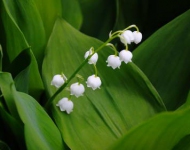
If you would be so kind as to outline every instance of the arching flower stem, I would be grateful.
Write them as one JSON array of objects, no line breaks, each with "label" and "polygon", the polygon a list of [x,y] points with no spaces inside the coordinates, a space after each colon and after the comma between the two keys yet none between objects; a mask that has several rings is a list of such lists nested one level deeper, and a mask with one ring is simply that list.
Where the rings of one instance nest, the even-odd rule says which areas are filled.
[{"label": "arching flower stem", "polygon": [[[74,72],[66,81],[63,85],[59,88],[58,89],[49,99],[46,103],[44,107],[46,109],[48,109],[50,105],[59,93],[62,92],[62,91],[70,82],[76,75],[81,69],[84,65],[88,63],[88,60],[94,55],[89,55],[79,66]],[[118,35],[113,35],[115,36],[112,36],[105,42],[99,47],[95,50],[94,49],[94,53],[99,52],[102,48],[106,46],[107,44],[108,43],[114,39],[118,37]]]},{"label": "arching flower stem", "polygon": [[118,36],[118,35],[123,33],[125,31],[132,28],[135,28],[137,32],[139,32],[139,28],[135,25],[132,25],[128,27],[123,30],[119,30],[111,34],[110,32],[110,37],[114,36]]},{"label": "arching flower stem", "polygon": [[112,47],[115,53],[115,56],[119,55],[118,54],[118,52],[114,45],[111,43],[107,43],[107,47],[108,46]]}]

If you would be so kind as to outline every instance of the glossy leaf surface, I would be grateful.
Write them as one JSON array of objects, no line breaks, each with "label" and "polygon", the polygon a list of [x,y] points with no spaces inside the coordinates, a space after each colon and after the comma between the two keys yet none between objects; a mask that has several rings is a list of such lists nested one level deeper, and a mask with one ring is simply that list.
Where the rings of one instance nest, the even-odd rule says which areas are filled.
[{"label": "glossy leaf surface", "polygon": [[[72,149],[104,149],[114,141],[119,138],[132,127],[149,118],[159,112],[165,110],[161,99],[156,91],[144,74],[139,70],[137,66],[132,63],[128,64],[122,64],[121,69],[114,70],[106,66],[106,58],[114,52],[109,48],[104,48],[99,54],[99,60],[97,64],[98,74],[102,81],[101,89],[93,91],[92,89],[86,88],[85,96],[78,98],[73,97],[74,105],[74,110],[69,116],[65,112],[61,112],[58,107],[56,107],[54,102],[52,109],[53,116],[57,124],[66,143]],[[49,95],[52,95],[56,90],[56,88],[50,85],[52,79],[55,74],[60,74],[62,71],[68,78],[71,74],[84,60],[84,53],[93,46],[95,49],[103,43],[98,40],[82,34],[73,28],[66,22],[61,19],[57,19],[55,26],[47,47],[47,53],[43,65],[43,78],[45,82],[45,86],[47,87]],[[86,64],[79,73],[81,75],[86,79],[90,75],[94,74],[93,70],[93,66]],[[56,99],[56,101],[69,95],[68,91],[63,91]],[[72,79],[72,83],[76,82],[76,79]]]},{"label": "glossy leaf surface", "polygon": [[5,81],[0,80],[0,84],[5,101],[7,104],[7,97],[12,97],[12,102],[14,102],[16,110],[18,114],[19,119],[23,121],[24,127],[24,132],[26,144],[27,149],[30,150],[43,149],[52,150],[52,149],[63,150],[64,149],[63,144],[63,142],[59,131],[54,123],[51,119],[47,114],[43,108],[39,105],[37,101],[30,96],[26,94],[21,92],[17,92],[14,86],[14,83],[9,73],[1,73],[1,78],[3,77]]},{"label": "glossy leaf surface", "polygon": [[45,44],[46,37],[45,36],[45,32],[42,21],[40,17],[40,15],[33,0],[23,1],[25,0],[19,0],[9,1],[3,0],[2,3],[3,5],[2,18],[5,30],[6,36],[6,45],[7,51],[10,61],[14,60],[19,53],[24,49],[25,49],[30,46],[31,46],[34,54],[39,64],[41,64],[43,56],[44,51],[43,51]]},{"label": "glossy leaf surface", "polygon": [[[183,138],[187,140],[185,141],[189,141],[189,137],[188,136],[186,136],[190,134],[190,120],[188,119],[190,116],[190,108],[184,110],[173,112],[169,112],[160,114],[152,118],[146,122],[133,129],[123,137],[117,141],[117,143],[111,148],[108,149],[112,150],[119,149],[124,150],[129,149],[138,150],[142,149],[151,150],[171,149],[175,147],[175,145]],[[183,146],[179,149],[185,149],[186,145],[187,144],[183,145],[180,146]]]},{"label": "glossy leaf surface", "polygon": [[190,24],[189,19],[190,15],[190,11],[187,12],[178,17],[166,25],[156,32],[148,39],[144,42],[135,50],[134,55],[134,61],[145,73],[156,88],[160,94],[167,108],[171,110],[175,109],[185,102],[190,86],[190,79],[189,81],[190,73],[190,61],[189,57],[190,53],[189,49],[190,33]]}]

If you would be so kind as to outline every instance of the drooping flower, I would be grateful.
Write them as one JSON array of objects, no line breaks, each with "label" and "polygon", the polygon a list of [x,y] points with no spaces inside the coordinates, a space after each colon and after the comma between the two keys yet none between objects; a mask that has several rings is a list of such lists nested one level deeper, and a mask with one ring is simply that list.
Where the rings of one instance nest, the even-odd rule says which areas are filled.
[{"label": "drooping flower", "polygon": [[119,54],[119,56],[120,60],[125,62],[127,65],[127,63],[133,61],[131,60],[133,56],[131,52],[128,50],[122,50]]},{"label": "drooping flower", "polygon": [[101,83],[101,81],[99,77],[95,75],[90,75],[92,76],[89,76],[86,83],[87,83],[87,87],[90,87],[94,90],[98,88],[100,89]]},{"label": "drooping flower", "polygon": [[73,84],[70,86],[70,89],[71,95],[75,95],[76,97],[83,96],[83,94],[85,90],[84,86],[82,86],[84,85],[78,82]]},{"label": "drooping flower", "polygon": [[134,43],[138,44],[139,43],[141,42],[142,38],[142,33],[138,31],[134,31],[133,33],[134,37]]},{"label": "drooping flower", "polygon": [[96,64],[96,63],[98,59],[98,55],[99,54],[95,53],[94,54],[93,53],[93,48],[90,49],[90,50],[86,52],[84,56],[86,60],[87,57],[93,54],[91,58],[88,60],[88,63],[91,64]]},{"label": "drooping flower", "polygon": [[132,31],[128,30],[124,31],[120,36],[120,38],[121,42],[125,45],[130,44],[132,44],[130,43],[134,41],[134,36]]},{"label": "drooping flower", "polygon": [[66,111],[68,115],[69,114],[73,111],[74,104],[73,103],[73,102],[66,97],[65,97],[60,100],[59,101],[59,102],[55,105],[59,107],[61,111]]},{"label": "drooping flower", "polygon": [[67,79],[65,75],[63,73],[62,75],[58,74],[54,76],[51,82],[51,85],[55,86],[57,88],[61,87],[65,82]]},{"label": "drooping flower", "polygon": [[109,66],[113,68],[114,69],[116,68],[120,68],[121,62],[119,57],[114,55],[110,55],[107,59],[106,63],[107,62],[108,63],[107,66]]}]

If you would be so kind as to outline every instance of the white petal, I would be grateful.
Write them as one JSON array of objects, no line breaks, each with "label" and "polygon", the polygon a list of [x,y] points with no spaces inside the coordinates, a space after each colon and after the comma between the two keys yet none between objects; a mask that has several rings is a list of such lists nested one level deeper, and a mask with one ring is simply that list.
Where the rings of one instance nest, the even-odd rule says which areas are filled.
[{"label": "white petal", "polygon": [[64,75],[64,77],[61,75],[58,74],[54,76],[51,82],[51,85],[55,86],[57,88],[61,87],[65,82],[66,78]]},{"label": "white petal", "polygon": [[65,97],[66,98],[62,98],[56,105],[57,106],[59,106],[61,111],[66,111],[69,115],[73,110],[74,105],[72,101]]},{"label": "white petal", "polygon": [[120,37],[121,42],[125,44],[125,45],[130,44],[132,44],[130,43],[134,41],[134,36],[132,31],[128,30],[127,30],[123,32]]},{"label": "white petal", "polygon": [[141,42],[142,38],[142,33],[137,31],[135,31],[133,32],[134,38],[134,43],[138,44],[139,43]]},{"label": "white petal", "polygon": [[89,59],[88,63],[91,64],[96,64],[96,63],[98,59],[98,55],[99,54],[95,53],[93,54],[93,50],[92,52],[92,47],[90,50],[86,52],[84,58],[85,56],[85,60],[88,56],[93,55],[92,54],[94,55]]},{"label": "white petal", "polygon": [[121,62],[118,56],[112,55],[110,55],[107,59],[106,63],[107,62],[108,63],[107,66],[111,66],[113,69],[120,68]]},{"label": "white petal", "polygon": [[79,84],[78,82],[73,84],[70,86],[71,95],[75,95],[77,97],[82,96],[85,90],[84,86],[82,85],[84,84]]},{"label": "white petal", "polygon": [[130,63],[133,56],[132,53],[128,50],[122,50],[119,54],[119,56],[120,60],[125,62],[127,64],[129,61]]},{"label": "white petal", "polygon": [[87,87],[90,87],[94,90],[98,88],[100,88],[101,84],[101,81],[99,77],[94,75],[90,75],[92,76],[89,76],[86,83],[87,83]]}]

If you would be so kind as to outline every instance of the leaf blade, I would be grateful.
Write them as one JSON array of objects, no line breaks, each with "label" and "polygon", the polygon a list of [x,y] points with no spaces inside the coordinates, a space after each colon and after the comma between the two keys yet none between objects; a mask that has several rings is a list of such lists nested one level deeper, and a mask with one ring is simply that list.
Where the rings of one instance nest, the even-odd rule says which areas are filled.
[{"label": "leaf blade", "polygon": [[190,121],[186,119],[189,118],[190,113],[190,109],[189,108],[184,110],[173,112],[166,112],[159,114],[147,121],[134,128],[128,133],[126,134],[120,139],[111,147],[108,149],[118,149],[118,148],[122,150],[127,149],[135,149],[133,150],[144,149],[150,150],[154,149],[156,150],[165,149],[172,149],[182,138],[190,133],[190,127],[189,129]]},{"label": "leaf blade", "polygon": [[[137,67],[133,63],[126,65],[122,65],[121,70],[114,71],[110,68],[107,68],[105,62],[106,58],[112,50],[108,47],[99,52],[99,62],[97,65],[99,72],[99,76],[101,77],[103,84],[100,90],[93,91],[90,89],[86,88],[85,96],[79,98],[80,100],[73,99],[75,107],[74,112],[68,115],[62,112],[56,107],[54,101],[52,108],[52,114],[58,126],[67,145],[72,149],[103,149],[120,137],[123,133],[128,131],[129,129],[159,112],[165,110],[160,97],[149,81]],[[57,90],[49,85],[53,76],[62,72],[67,76],[72,74],[73,72],[84,59],[84,53],[93,45],[95,49],[102,44],[99,40],[89,37],[80,33],[59,17],[55,25],[47,47],[47,52],[43,64],[43,79],[49,95],[50,96]],[[91,66],[85,65],[83,69],[79,72],[85,79],[93,73]],[[56,101],[68,95],[68,91],[63,91],[56,99]],[[93,139],[95,142],[89,142]],[[73,78],[73,82],[77,81]],[[141,112],[138,111],[141,107]],[[128,114],[135,114],[133,116]]]},{"label": "leaf blade", "polygon": [[[190,65],[190,61],[188,57],[190,55],[188,47],[189,43],[190,35],[186,30],[189,30],[189,22],[187,21],[190,15],[190,11],[186,12],[172,21],[156,32],[148,39],[137,48],[134,52],[134,61],[145,73],[156,88],[160,94],[163,99],[166,106],[169,110],[177,109],[186,99],[189,90],[189,86],[190,80],[189,82],[190,71],[186,68]],[[180,40],[182,36],[183,40]],[[180,76],[183,75],[183,77]]]}]

